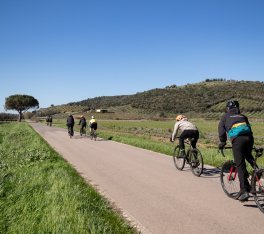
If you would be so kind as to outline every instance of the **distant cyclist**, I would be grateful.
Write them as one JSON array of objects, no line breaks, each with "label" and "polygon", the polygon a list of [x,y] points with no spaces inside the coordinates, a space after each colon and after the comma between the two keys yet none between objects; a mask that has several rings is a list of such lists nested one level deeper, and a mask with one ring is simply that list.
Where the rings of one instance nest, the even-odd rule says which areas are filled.
[{"label": "distant cyclist", "polygon": [[52,126],[52,116],[50,115],[48,115],[46,119],[47,126],[51,126],[50,127]]},{"label": "distant cyclist", "polygon": [[67,124],[69,136],[72,137],[74,135],[74,131],[73,130],[74,125],[75,121],[74,123],[74,117],[71,115],[69,115],[67,119]]},{"label": "distant cyclist", "polygon": [[223,149],[226,144],[227,136],[231,139],[234,160],[236,164],[240,183],[240,195],[238,200],[242,202],[247,201],[249,197],[250,185],[248,181],[248,173],[246,167],[245,158],[252,166],[254,159],[252,153],[252,149],[254,142],[253,134],[247,117],[240,113],[239,102],[234,100],[232,100],[227,102],[226,107],[226,113],[222,117],[219,123],[218,128],[219,138],[220,142],[219,145],[219,149]]},{"label": "distant cyclist", "polygon": [[179,141],[180,153],[181,156],[185,156],[185,149],[184,140],[187,139],[193,139],[193,141],[191,141],[191,144],[193,148],[196,148],[196,144],[199,138],[199,132],[197,128],[193,123],[189,122],[186,116],[182,115],[177,115],[176,118],[176,122],[174,126],[174,130],[171,137],[170,141],[172,142],[175,141],[178,131],[181,131],[181,133],[179,137]]},{"label": "distant cyclist", "polygon": [[97,122],[94,116],[91,116],[91,118],[89,122],[90,129],[90,133],[94,132],[94,134],[97,129]]},{"label": "distant cyclist", "polygon": [[85,117],[82,115],[80,121],[79,122],[80,128],[81,126],[80,131],[80,132],[81,137],[84,132],[85,134],[86,127],[87,125]]}]

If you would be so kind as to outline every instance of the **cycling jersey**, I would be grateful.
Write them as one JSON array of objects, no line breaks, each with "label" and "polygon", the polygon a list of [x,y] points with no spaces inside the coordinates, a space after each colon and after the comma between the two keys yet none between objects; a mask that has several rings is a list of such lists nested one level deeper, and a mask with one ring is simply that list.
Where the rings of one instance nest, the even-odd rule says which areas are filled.
[{"label": "cycling jersey", "polygon": [[238,108],[233,108],[223,115],[220,121],[218,126],[219,138],[221,142],[226,142],[227,140],[227,135],[228,133],[228,137],[232,140],[238,136],[242,135],[246,135],[248,136],[252,135],[252,133],[250,125],[248,119],[245,115],[241,114]]},{"label": "cycling jersey", "polygon": [[90,128],[96,130],[97,128],[97,121],[95,119],[91,119],[89,123]]},{"label": "cycling jersey", "polygon": [[183,120],[178,121],[175,123],[174,130],[172,136],[172,140],[174,141],[176,137],[179,130],[182,132],[186,130],[198,130],[197,127],[186,119],[181,119]]}]

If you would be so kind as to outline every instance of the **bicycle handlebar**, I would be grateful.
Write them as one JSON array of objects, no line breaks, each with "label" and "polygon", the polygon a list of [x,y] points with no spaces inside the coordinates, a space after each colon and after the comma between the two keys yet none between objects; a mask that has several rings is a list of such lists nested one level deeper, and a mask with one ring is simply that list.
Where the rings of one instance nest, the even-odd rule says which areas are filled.
[{"label": "bicycle handlebar", "polygon": [[223,157],[225,157],[224,150],[227,149],[232,149],[232,147],[231,146],[227,146],[221,149],[219,149],[219,151]]},{"label": "bicycle handlebar", "polygon": [[[263,154],[263,148],[261,147],[253,147],[252,150],[254,150],[256,154],[255,153],[255,158],[258,158],[262,156]],[[224,149],[219,149],[219,151],[223,157],[225,157],[224,150],[227,149],[232,149],[232,148],[231,146],[227,146],[227,147],[222,148]]]}]

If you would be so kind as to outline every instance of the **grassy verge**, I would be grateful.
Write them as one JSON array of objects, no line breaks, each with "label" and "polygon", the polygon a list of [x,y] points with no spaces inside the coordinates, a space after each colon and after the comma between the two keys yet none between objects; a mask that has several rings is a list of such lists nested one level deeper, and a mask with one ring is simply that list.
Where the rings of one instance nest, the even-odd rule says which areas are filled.
[{"label": "grassy verge", "polygon": [[25,123],[0,124],[0,211],[0,233],[135,233],[136,231],[124,221],[118,213],[113,210],[108,202],[103,198],[80,177],[77,172],[73,169],[38,135]]}]

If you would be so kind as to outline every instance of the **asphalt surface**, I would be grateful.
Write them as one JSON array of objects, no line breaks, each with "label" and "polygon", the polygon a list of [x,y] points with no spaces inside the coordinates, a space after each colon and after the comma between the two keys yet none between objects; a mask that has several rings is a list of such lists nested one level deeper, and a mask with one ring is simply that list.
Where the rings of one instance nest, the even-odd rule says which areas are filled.
[{"label": "asphalt surface", "polygon": [[110,141],[100,139],[93,141],[85,137],[80,137],[77,133],[71,140],[67,134],[67,130],[43,125],[38,123],[31,123],[32,127],[58,152],[91,184],[96,187],[98,191],[111,201],[142,233],[175,233],[264,233],[263,225],[264,215],[256,206],[252,197],[249,202],[244,203],[228,198],[221,189],[219,171],[213,168],[207,167],[204,174],[199,178],[194,176],[188,167],[182,171],[177,171],[174,166],[172,158],[165,155]]}]

